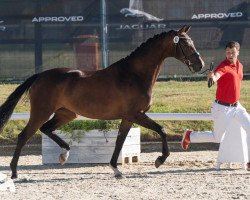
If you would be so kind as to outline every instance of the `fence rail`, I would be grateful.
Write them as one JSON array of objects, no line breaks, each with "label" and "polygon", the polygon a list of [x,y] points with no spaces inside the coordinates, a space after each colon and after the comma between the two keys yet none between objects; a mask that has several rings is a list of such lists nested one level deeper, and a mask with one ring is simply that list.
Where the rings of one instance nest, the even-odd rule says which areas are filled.
[{"label": "fence rail", "polygon": [[[212,120],[212,118],[211,113],[146,113],[151,119],[156,120],[178,120],[185,121],[183,120],[196,121],[207,121]],[[13,113],[11,117],[11,120],[28,120],[30,116],[29,113]],[[90,120],[94,120],[92,119],[80,116],[76,119]]]}]

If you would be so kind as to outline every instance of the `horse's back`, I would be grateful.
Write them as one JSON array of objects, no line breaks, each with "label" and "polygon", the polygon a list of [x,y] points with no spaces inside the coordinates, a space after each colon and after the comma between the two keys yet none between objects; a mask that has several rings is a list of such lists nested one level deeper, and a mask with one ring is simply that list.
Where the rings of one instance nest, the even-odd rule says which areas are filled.
[{"label": "horse's back", "polygon": [[83,71],[77,70],[73,70],[70,68],[54,68],[54,69],[43,71],[45,72],[40,73],[39,77],[34,83],[30,89],[30,96],[31,106],[37,105],[40,103],[39,102],[43,101],[45,105],[50,105],[53,107],[58,107],[62,106],[60,102],[64,99],[64,92],[68,85],[69,83],[70,85],[73,80],[76,80],[81,77],[87,77],[87,75],[85,75]]},{"label": "horse's back", "polygon": [[[87,71],[73,70],[69,68],[56,68],[49,70],[45,71],[40,74],[38,79],[35,81],[30,90],[30,95],[31,107],[35,107],[40,110],[52,109],[54,111],[62,107],[68,108],[70,110],[77,113],[85,114],[85,112],[79,112],[79,110],[86,110],[86,105],[90,107],[94,106],[95,107],[99,107],[98,105],[105,103],[105,97],[112,91],[114,91],[111,86],[112,85],[110,77],[110,73],[103,72],[103,70],[96,71]],[[97,106],[92,102],[98,102]]]},{"label": "horse's back", "polygon": [[47,70],[41,73],[41,77],[44,78],[52,78],[52,80],[62,79],[63,78],[67,78],[67,76],[84,77],[89,75],[89,74],[83,71],[77,69],[65,68],[52,68],[54,69]]}]

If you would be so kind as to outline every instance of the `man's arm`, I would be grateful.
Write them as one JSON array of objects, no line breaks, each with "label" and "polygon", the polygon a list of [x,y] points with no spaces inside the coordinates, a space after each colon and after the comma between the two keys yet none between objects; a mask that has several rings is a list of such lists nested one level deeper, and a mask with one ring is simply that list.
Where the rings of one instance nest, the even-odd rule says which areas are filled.
[{"label": "man's arm", "polygon": [[220,73],[216,72],[214,73],[213,71],[209,71],[208,74],[208,79],[211,78],[213,78],[211,79],[215,82],[221,77]]}]

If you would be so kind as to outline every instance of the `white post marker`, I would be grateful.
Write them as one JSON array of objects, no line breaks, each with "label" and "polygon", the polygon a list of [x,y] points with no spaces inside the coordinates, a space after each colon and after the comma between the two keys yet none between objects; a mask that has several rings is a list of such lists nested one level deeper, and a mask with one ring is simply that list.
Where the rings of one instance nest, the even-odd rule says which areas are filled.
[{"label": "white post marker", "polygon": [[7,175],[4,174],[0,172],[0,192],[4,191],[8,191],[9,190],[11,192],[15,192],[16,190],[14,183],[12,179],[7,179]]}]

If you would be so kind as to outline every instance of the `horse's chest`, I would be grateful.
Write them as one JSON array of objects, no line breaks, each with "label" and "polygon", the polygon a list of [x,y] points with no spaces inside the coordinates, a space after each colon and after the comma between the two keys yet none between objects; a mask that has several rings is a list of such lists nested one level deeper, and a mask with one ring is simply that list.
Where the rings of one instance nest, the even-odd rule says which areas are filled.
[{"label": "horse's chest", "polygon": [[136,101],[135,99],[136,103],[140,109],[141,111],[145,111],[149,109],[151,105],[152,101],[151,95],[147,94],[142,94]]}]

